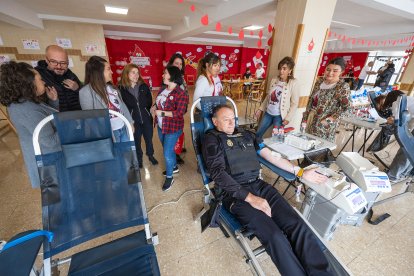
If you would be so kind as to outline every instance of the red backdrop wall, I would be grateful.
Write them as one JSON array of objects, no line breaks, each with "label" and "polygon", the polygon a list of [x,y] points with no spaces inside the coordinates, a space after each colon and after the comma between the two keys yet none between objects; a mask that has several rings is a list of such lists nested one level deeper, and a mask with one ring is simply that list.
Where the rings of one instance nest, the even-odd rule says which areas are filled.
[{"label": "red backdrop wall", "polygon": [[355,69],[354,70],[354,77],[358,77],[360,73],[366,62],[369,53],[367,52],[351,52],[347,53],[324,53],[322,59],[318,73],[318,76],[324,75],[323,74],[329,61],[334,58],[339,57],[343,57],[347,63],[346,69],[344,73],[346,75],[350,69],[351,68]]},{"label": "red backdrop wall", "polygon": [[162,77],[162,73],[164,66],[172,54],[178,52],[182,54],[185,60],[185,74],[197,76],[197,66],[198,60],[204,56],[206,52],[210,51],[216,53],[220,58],[222,63],[221,74],[243,74],[248,65],[254,74],[255,70],[256,63],[262,63],[266,71],[268,60],[268,52],[263,49],[236,47],[170,43],[142,41],[134,40],[118,40],[106,38],[106,43],[113,76],[114,83],[117,83],[123,68],[129,62],[135,63],[141,67],[141,74],[151,86],[158,87],[161,85]]}]

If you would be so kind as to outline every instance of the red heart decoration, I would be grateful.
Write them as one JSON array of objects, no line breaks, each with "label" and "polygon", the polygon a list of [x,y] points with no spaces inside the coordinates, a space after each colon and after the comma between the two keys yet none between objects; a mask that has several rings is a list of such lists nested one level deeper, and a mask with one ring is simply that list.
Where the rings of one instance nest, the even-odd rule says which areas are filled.
[{"label": "red heart decoration", "polygon": [[[262,56],[260,52],[261,51],[257,51],[256,56],[255,54],[256,59],[258,59],[262,58]],[[259,39],[259,41],[260,41],[260,40]]]},{"label": "red heart decoration", "polygon": [[229,27],[228,29],[228,33],[231,34],[232,34],[232,27]]},{"label": "red heart decoration", "polygon": [[216,26],[215,28],[217,32],[220,32],[221,28],[221,24],[222,23],[218,22],[217,21]]},{"label": "red heart decoration", "polygon": [[239,39],[242,40],[244,39],[244,31],[242,30],[240,30],[239,35]]},{"label": "red heart decoration", "polygon": [[270,46],[272,45],[272,37],[270,37],[267,42],[267,45]]},{"label": "red heart decoration", "polygon": [[192,6],[191,4],[190,9],[193,13],[195,10],[195,6],[193,5]]},{"label": "red heart decoration", "polygon": [[204,25],[208,25],[208,15],[207,14],[202,17],[201,18],[201,23]]}]

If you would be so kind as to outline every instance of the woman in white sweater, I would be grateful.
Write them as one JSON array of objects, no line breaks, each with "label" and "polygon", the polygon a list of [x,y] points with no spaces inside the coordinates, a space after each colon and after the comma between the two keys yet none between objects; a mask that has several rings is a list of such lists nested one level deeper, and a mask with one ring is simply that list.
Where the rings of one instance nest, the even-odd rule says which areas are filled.
[{"label": "woman in white sweater", "polygon": [[[199,60],[198,65],[197,74],[198,78],[197,79],[194,93],[193,102],[202,97],[211,96],[221,96],[223,89],[220,79],[218,75],[220,71],[221,62],[218,56],[210,52],[201,59]],[[200,108],[199,104],[197,107]]]},{"label": "woman in white sweater", "polygon": [[293,58],[289,57],[284,57],[278,64],[279,75],[275,78],[271,80],[271,83],[265,99],[256,113],[256,118],[259,118],[262,112],[265,112],[256,133],[257,137],[262,137],[263,135],[270,126],[277,127],[289,124],[298,106],[299,92],[299,86],[296,79],[293,76],[293,71],[295,64]]}]

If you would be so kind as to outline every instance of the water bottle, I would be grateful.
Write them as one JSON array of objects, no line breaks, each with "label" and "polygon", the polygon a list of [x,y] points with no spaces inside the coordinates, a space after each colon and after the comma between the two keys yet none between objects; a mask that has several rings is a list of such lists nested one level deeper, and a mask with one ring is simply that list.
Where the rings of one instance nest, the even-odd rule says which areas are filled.
[{"label": "water bottle", "polygon": [[302,134],[306,132],[305,131],[307,126],[307,121],[303,121],[301,124],[300,129],[300,131]]},{"label": "water bottle", "polygon": [[282,126],[284,125],[280,126],[279,131],[279,141],[283,143],[284,141],[284,126]]},{"label": "water bottle", "polygon": [[278,140],[278,130],[277,126],[274,126],[273,130],[272,131],[272,141],[275,142]]}]

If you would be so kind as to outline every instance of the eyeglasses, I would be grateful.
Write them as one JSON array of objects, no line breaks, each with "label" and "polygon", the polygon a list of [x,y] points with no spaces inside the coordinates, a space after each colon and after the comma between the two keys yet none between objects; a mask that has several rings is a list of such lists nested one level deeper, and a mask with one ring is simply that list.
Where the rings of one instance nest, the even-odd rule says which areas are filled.
[{"label": "eyeglasses", "polygon": [[66,61],[63,61],[59,62],[55,60],[51,59],[49,60],[48,58],[47,60],[51,65],[56,66],[60,65],[62,67],[66,67],[70,64]]}]

